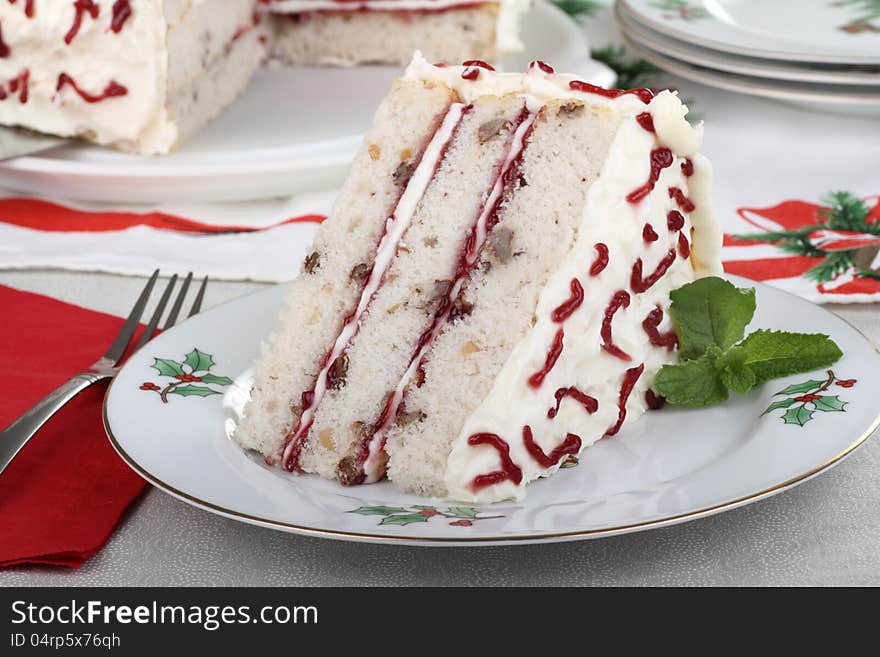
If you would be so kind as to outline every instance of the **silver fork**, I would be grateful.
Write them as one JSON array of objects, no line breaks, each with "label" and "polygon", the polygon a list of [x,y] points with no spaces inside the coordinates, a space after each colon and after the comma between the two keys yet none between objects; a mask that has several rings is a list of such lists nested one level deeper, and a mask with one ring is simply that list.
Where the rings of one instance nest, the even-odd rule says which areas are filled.
[{"label": "silver fork", "polygon": [[[56,412],[81,391],[99,381],[112,378],[118,373],[122,359],[131,342],[159,275],[157,269],[147,282],[125,322],[107,352],[86,371],[75,375],[44,398],[6,428],[0,432],[0,475],[30,439]],[[148,324],[135,345],[132,353],[145,345],[154,335],[178,279],[175,274],[167,284]],[[162,329],[173,327],[180,313],[193,276],[192,271],[186,276]],[[188,316],[192,316],[200,311],[208,280],[206,276],[202,281]]]}]

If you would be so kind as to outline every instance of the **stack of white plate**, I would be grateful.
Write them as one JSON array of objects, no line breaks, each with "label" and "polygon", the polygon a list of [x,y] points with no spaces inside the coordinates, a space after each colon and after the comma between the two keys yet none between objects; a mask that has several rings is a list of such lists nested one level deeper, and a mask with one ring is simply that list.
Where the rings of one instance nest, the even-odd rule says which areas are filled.
[{"label": "stack of white plate", "polygon": [[616,12],[624,39],[640,56],[666,71],[708,85],[739,92],[789,101],[829,110],[880,115],[880,0],[687,0],[617,0]]}]

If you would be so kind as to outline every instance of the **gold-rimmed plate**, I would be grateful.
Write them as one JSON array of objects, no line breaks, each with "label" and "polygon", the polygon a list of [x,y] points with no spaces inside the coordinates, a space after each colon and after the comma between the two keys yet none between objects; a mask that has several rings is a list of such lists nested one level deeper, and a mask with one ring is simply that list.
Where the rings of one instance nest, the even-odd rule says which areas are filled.
[{"label": "gold-rimmed plate", "polygon": [[195,506],[240,521],[289,532],[339,539],[424,545],[539,543],[609,536],[691,520],[756,501],[790,488],[832,467],[864,442],[880,424],[880,409],[875,394],[880,374],[880,355],[860,333],[838,317],[820,307],[773,288],[733,278],[736,284],[757,287],[758,309],[754,324],[763,328],[827,333],[839,344],[845,355],[832,369],[777,380],[721,406],[700,410],[665,408],[626,426],[616,438],[602,441],[582,453],[579,464],[531,485],[525,501],[476,507],[404,494],[389,483],[347,488],[313,476],[286,474],[245,453],[229,438],[249,393],[249,373],[263,340],[271,330],[287,287],[281,285],[213,308],[160,335],[126,364],[109,389],[104,408],[105,424],[111,442],[123,459],[153,485]]}]

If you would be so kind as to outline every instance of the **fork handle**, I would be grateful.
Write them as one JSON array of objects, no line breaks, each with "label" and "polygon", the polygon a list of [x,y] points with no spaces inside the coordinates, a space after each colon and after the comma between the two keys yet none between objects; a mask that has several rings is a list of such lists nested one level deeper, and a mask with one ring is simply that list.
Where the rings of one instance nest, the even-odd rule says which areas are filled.
[{"label": "fork handle", "polygon": [[51,417],[69,401],[81,391],[107,376],[89,373],[83,373],[74,376],[45,397],[6,428],[0,432],[0,475],[20,450]]}]

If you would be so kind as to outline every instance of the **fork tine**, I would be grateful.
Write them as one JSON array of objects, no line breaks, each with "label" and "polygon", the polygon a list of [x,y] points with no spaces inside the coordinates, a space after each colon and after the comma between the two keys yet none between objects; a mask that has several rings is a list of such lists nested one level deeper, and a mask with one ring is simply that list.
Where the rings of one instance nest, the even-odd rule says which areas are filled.
[{"label": "fork tine", "polygon": [[163,330],[167,330],[175,325],[193,277],[193,273],[190,271],[184,280],[181,288],[163,327]]},{"label": "fork tine", "polygon": [[207,276],[203,279],[189,314],[188,317],[191,317],[199,312],[200,312],[206,288],[208,282],[208,278]]},{"label": "fork tine", "polygon": [[178,277],[175,273],[170,279],[158,303],[148,324],[134,348],[134,352],[138,350],[146,344],[153,336],[158,326],[165,308],[169,300],[176,283]]},{"label": "fork tine", "polygon": [[106,353],[104,357],[116,364],[120,360],[133,336],[159,274],[159,270],[156,269],[146,284],[131,311],[123,326]]}]

